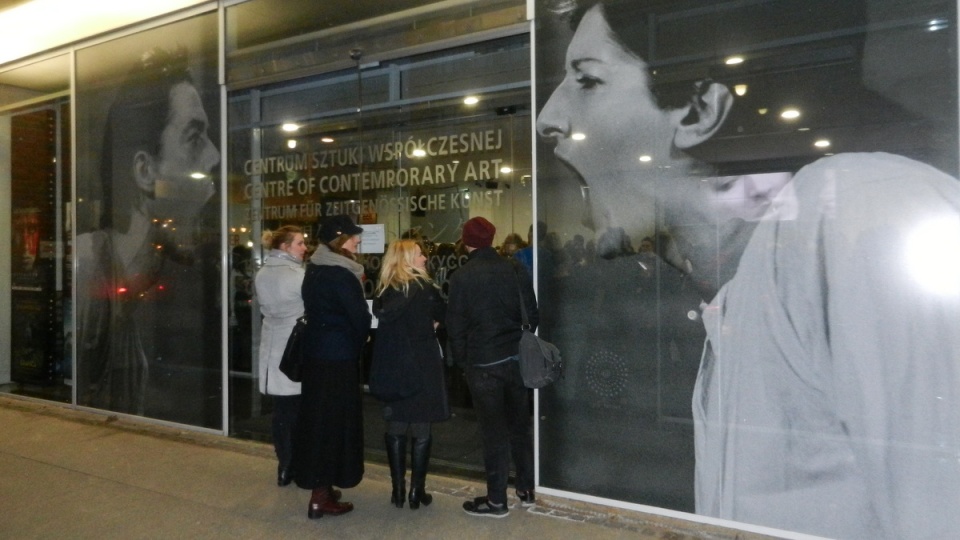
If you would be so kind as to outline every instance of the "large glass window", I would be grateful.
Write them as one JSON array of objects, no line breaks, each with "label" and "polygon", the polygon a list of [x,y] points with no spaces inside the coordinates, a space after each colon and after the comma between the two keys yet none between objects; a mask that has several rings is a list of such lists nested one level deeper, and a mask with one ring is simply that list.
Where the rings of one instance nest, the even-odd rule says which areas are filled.
[{"label": "large glass window", "polygon": [[76,280],[77,401],[79,405],[222,430],[222,379],[219,166],[219,100],[216,15],[210,13],[79,50],[76,54],[76,97],[77,139]]},{"label": "large glass window", "polygon": [[69,68],[65,55],[0,73],[0,190],[3,194],[0,212],[0,229],[8,232],[0,245],[6,253],[0,272],[0,281],[10,303],[0,302],[0,325],[9,332],[0,355],[0,390],[70,403],[72,377],[70,223],[70,139]]},{"label": "large glass window", "polygon": [[957,130],[956,2],[772,0],[742,2],[652,1],[555,2],[537,1],[537,58],[538,200],[547,239],[538,250],[542,332],[559,345],[567,365],[566,379],[541,392],[540,438],[542,486],[834,538],[916,538],[946,536],[957,530],[960,474],[960,348],[960,193]]},{"label": "large glass window", "polygon": [[[464,257],[457,244],[464,221],[481,214],[498,226],[495,244],[501,247],[513,232],[525,241],[532,219],[532,196],[530,138],[529,47],[526,35],[364,66],[317,77],[235,92],[230,95],[229,225],[233,252],[231,338],[231,432],[244,437],[268,438],[271,407],[257,350],[260,315],[248,284],[266,253],[260,242],[261,233],[287,224],[305,228],[310,245],[320,217],[348,213],[365,228],[362,261],[366,269],[365,291],[372,298],[385,245],[403,236],[419,239],[429,257],[429,270],[442,287]],[[480,445],[463,376],[458,368],[448,367],[447,382],[455,417],[435,427],[434,456],[463,470],[483,470]],[[378,402],[368,397],[366,421],[370,450],[381,453],[383,426]]]}]

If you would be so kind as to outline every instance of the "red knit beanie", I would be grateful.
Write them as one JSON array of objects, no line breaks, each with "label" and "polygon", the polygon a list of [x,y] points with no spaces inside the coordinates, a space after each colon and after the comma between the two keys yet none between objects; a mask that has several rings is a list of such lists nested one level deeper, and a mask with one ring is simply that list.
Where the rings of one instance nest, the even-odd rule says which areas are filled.
[{"label": "red knit beanie", "polygon": [[464,245],[475,248],[481,248],[490,247],[496,232],[495,226],[486,219],[479,216],[470,219],[463,225],[462,240]]}]

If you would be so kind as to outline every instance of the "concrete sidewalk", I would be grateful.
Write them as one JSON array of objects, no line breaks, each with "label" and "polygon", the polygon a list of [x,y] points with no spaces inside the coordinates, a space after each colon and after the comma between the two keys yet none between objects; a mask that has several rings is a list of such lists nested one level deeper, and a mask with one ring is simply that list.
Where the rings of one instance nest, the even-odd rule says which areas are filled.
[{"label": "concrete sidewalk", "polygon": [[39,538],[208,538],[241,539],[318,537],[339,538],[584,538],[599,539],[614,538],[682,540],[695,538],[759,540],[765,536],[538,495],[538,504],[528,510],[516,505],[504,520],[467,516],[460,507],[464,500],[483,493],[483,486],[477,482],[429,475],[427,488],[436,496],[432,505],[418,510],[398,509],[389,504],[390,482],[386,467],[368,463],[364,481],[354,489],[344,490],[344,499],[354,502],[356,510],[343,516],[309,520],[305,515],[310,492],[291,486],[279,489],[275,484],[276,465],[270,445],[117,418],[29,400],[0,396],[0,517],[0,539]]}]

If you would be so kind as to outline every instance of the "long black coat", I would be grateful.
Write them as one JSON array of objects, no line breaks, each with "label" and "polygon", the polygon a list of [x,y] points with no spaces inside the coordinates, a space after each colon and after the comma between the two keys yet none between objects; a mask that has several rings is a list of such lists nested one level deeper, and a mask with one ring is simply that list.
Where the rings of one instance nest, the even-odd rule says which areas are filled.
[{"label": "long black coat", "polygon": [[373,351],[372,369],[378,369],[378,363],[396,362],[403,355],[409,355],[422,378],[422,389],[411,397],[384,404],[384,418],[389,421],[416,423],[441,421],[449,418],[450,412],[445,384],[443,358],[433,325],[434,321],[443,322],[445,315],[445,304],[437,289],[430,284],[418,280],[410,284],[408,292],[391,288],[384,291],[374,303],[374,313],[379,320]]},{"label": "long black coat", "polygon": [[371,318],[360,282],[352,272],[340,266],[314,264],[308,264],[301,292],[308,321],[306,343],[309,351],[303,367],[302,394],[298,421],[294,435],[292,467],[295,481],[300,488],[309,489],[327,486],[354,487],[361,481],[364,471],[362,397],[359,375],[359,364],[361,349],[368,336]]}]

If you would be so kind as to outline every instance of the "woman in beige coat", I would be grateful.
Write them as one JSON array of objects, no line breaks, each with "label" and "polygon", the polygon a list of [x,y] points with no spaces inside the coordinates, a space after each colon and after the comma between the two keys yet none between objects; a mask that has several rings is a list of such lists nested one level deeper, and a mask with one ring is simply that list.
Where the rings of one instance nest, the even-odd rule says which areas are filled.
[{"label": "woman in beige coat", "polygon": [[288,339],[297,319],[304,314],[304,306],[301,294],[301,287],[305,273],[303,258],[306,251],[302,229],[294,226],[284,226],[272,232],[265,232],[263,239],[264,246],[270,251],[255,279],[256,294],[263,319],[259,352],[259,389],[262,394],[271,396],[273,404],[272,431],[274,445],[279,464],[277,480],[278,486],[286,486],[291,482],[292,434],[296,424],[300,404],[301,384],[290,380],[278,368]]}]

